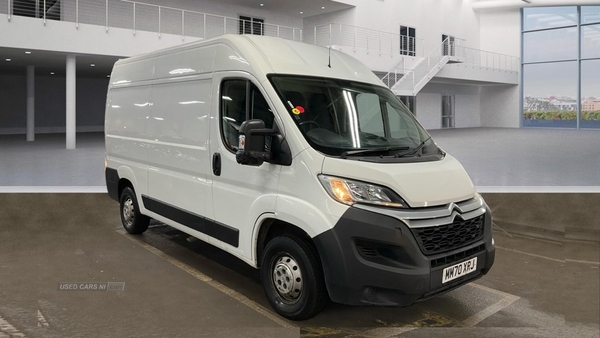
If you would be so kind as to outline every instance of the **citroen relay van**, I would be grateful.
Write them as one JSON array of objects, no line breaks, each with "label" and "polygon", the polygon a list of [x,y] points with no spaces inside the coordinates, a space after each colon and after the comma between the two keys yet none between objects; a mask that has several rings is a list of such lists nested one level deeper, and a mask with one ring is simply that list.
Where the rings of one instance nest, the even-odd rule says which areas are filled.
[{"label": "citroen relay van", "polygon": [[226,35],[218,38],[192,43],[118,61],[114,66],[108,91],[105,122],[106,152],[106,182],[109,195],[120,203],[121,220],[127,232],[137,235],[147,230],[150,218],[157,220],[226,251],[260,270],[265,293],[274,310],[288,319],[301,320],[315,316],[329,300],[354,305],[404,306],[442,294],[481,277],[489,271],[495,258],[490,211],[459,162],[439,148],[415,117],[368,68],[347,54],[317,46],[275,38],[246,35]]}]

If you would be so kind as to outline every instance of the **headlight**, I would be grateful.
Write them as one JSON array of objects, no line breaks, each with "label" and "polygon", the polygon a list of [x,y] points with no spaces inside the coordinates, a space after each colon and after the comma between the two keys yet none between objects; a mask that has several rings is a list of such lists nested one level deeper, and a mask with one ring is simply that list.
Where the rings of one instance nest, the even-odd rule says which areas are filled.
[{"label": "headlight", "polygon": [[317,175],[325,189],[334,199],[342,203],[350,205],[357,203],[374,204],[384,206],[402,208],[408,208],[407,203],[395,193],[387,188],[362,182],[325,175]]}]

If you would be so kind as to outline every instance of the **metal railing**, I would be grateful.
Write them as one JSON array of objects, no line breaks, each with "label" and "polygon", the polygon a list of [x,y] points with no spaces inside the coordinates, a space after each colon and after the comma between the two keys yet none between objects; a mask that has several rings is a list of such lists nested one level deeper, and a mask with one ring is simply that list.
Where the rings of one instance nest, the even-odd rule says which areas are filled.
[{"label": "metal railing", "polygon": [[514,56],[481,50],[465,46],[465,40],[459,39],[450,40],[447,38],[424,58],[416,64],[414,68],[408,70],[404,68],[404,61],[400,62],[395,68],[382,77],[382,82],[391,89],[397,92],[416,94],[445,64],[451,62],[489,69],[518,73],[520,65],[520,58]]},{"label": "metal railing", "polygon": [[465,64],[475,66],[491,69],[515,72],[519,72],[520,68],[520,59],[519,57],[477,49],[471,48],[464,46],[458,46],[456,49],[456,56],[459,61]]},{"label": "metal railing", "polygon": [[164,34],[180,35],[183,41],[185,37],[210,38],[225,34],[258,34],[277,37],[335,48],[350,54],[360,53],[396,56],[400,55],[424,57],[412,70],[405,70],[404,59],[382,79],[390,87],[397,83],[403,75],[420,76],[423,62],[431,65],[435,57],[444,54],[448,55],[451,61],[487,68],[518,72],[521,60],[517,57],[465,47],[465,40],[457,38],[447,39],[433,51],[425,57],[424,39],[337,23],[332,23],[303,29],[293,27],[255,22],[229,17],[126,0],[0,0],[0,13],[6,13],[9,21],[13,15],[24,16],[42,19],[45,25],[48,19],[73,22],[78,29],[80,24],[88,24],[104,26],[107,32],[110,28],[119,28],[130,29],[134,35],[139,31],[154,32],[160,36]]},{"label": "metal railing", "polygon": [[343,51],[349,54],[353,53],[362,52],[368,54],[377,53],[380,55],[393,55],[424,56],[424,40],[422,39],[386,32],[337,23],[328,24],[305,28],[303,42],[323,46],[330,46]]},{"label": "metal railing", "polygon": [[427,81],[446,63],[447,63],[450,57],[448,54],[452,52],[455,46],[454,41],[450,41],[447,37],[444,41],[428,54],[428,56],[419,61],[414,68],[409,70],[402,76],[398,77],[398,67],[391,71],[382,78],[382,81],[391,89],[405,93],[407,92],[414,96],[420,88],[418,88],[423,81]]},{"label": "metal railing", "polygon": [[7,13],[9,22],[14,15],[31,17],[45,20],[57,20],[75,23],[76,29],[81,24],[88,24],[104,26],[107,32],[110,28],[119,28],[130,29],[134,35],[139,31],[144,31],[157,33],[159,37],[164,34],[180,35],[184,40],[185,37],[210,38],[225,34],[258,34],[294,40],[302,41],[302,29],[288,26],[268,24],[260,22],[252,22],[235,18],[200,12],[138,2],[127,0],[21,0],[2,0],[0,4],[0,13]]}]

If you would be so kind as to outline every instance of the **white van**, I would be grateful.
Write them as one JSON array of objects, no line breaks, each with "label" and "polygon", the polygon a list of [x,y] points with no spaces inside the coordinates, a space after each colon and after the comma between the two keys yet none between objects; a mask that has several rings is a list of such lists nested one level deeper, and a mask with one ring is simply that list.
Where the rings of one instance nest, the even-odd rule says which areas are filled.
[{"label": "white van", "polygon": [[109,196],[120,202],[122,224],[129,233],[138,234],[147,230],[150,217],[218,247],[260,270],[267,298],[276,312],[289,319],[300,320],[315,316],[328,301],[359,305],[404,306],[444,293],[487,274],[494,261],[495,251],[492,236],[490,211],[459,162],[439,148],[411,113],[367,67],[344,53],[317,46],[275,38],[246,35],[226,35],[218,38],[184,45],[118,61],[114,66],[108,91],[105,123],[106,145],[106,179]]}]

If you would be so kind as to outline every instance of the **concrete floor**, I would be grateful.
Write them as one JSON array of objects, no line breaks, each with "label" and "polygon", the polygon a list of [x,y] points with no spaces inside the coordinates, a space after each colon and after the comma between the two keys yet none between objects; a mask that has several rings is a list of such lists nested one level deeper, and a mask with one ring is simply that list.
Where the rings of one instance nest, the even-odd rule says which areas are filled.
[{"label": "concrete floor", "polygon": [[[431,134],[438,144],[461,162],[481,192],[502,192],[506,191],[519,192],[519,187],[533,187],[525,191],[535,192],[541,191],[550,192],[547,187],[560,187],[553,190],[569,187],[571,192],[600,192],[600,145],[600,130],[552,130],[530,129],[474,128],[446,130],[430,130]],[[105,185],[103,169],[104,157],[104,142],[102,133],[85,133],[77,135],[77,150],[65,150],[64,134],[36,134],[37,142],[25,142],[25,135],[0,135],[0,191],[6,191],[7,187],[26,186],[93,186],[101,188]]]},{"label": "concrete floor", "polygon": [[77,149],[71,150],[65,149],[65,134],[37,134],[35,142],[27,142],[24,135],[0,135],[0,186],[105,186],[104,175],[104,133],[79,133],[77,137]]},{"label": "concrete floor", "polygon": [[[477,187],[530,186],[593,186],[600,187],[600,130],[563,130],[488,128],[431,130],[430,132],[437,144],[461,162]],[[490,191],[499,191],[497,188]]]},{"label": "concrete floor", "polygon": [[[447,337],[598,337],[600,333],[600,281],[599,271],[600,251],[597,244],[573,242],[555,243],[495,233],[497,253],[495,266],[487,276],[448,294],[405,308],[353,307],[330,303],[318,317],[302,322],[288,322],[275,315],[268,306],[255,270],[229,255],[200,241],[191,241],[183,233],[162,224],[155,224],[141,236],[130,236],[121,230],[117,204],[104,194],[0,194],[0,327],[0,337],[77,337],[127,336],[132,337],[317,337],[427,337],[435,335]],[[58,282],[114,282],[125,282],[124,291],[58,291]]]}]

